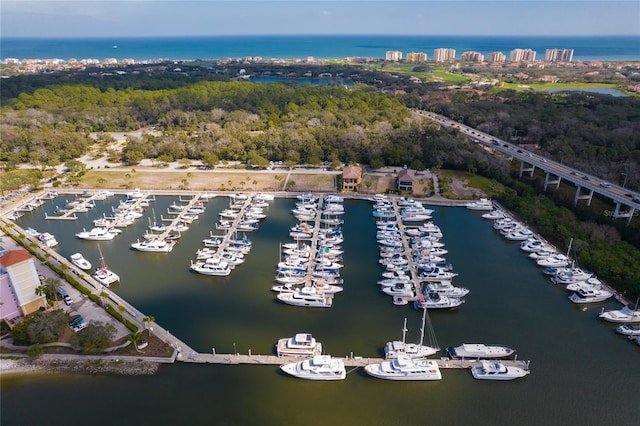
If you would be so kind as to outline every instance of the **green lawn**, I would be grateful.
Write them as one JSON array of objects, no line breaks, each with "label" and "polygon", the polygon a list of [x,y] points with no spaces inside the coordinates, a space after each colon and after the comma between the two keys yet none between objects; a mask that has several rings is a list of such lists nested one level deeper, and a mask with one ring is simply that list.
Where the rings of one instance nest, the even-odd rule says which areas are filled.
[{"label": "green lawn", "polygon": [[434,72],[414,72],[413,69],[421,65],[415,64],[389,64],[386,63],[382,64],[371,64],[372,68],[382,72],[387,72],[400,75],[414,76],[426,82],[433,81],[441,81],[451,83],[460,83],[468,81],[468,78],[461,75],[449,73],[442,67],[434,68]]},{"label": "green lawn", "polygon": [[[440,180],[458,179],[466,182],[466,186],[470,188],[474,188],[479,190],[486,194],[487,197],[492,198],[504,192],[504,186],[496,181],[485,177],[463,171],[447,170],[439,170]],[[449,191],[449,193],[444,195],[449,198],[456,199],[461,199],[474,198],[472,197],[455,194]]]}]

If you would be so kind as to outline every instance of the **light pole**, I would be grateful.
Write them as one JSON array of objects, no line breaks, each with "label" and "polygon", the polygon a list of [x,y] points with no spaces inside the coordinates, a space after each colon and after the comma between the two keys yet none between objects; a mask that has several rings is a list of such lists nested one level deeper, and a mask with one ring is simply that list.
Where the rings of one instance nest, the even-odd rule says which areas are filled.
[{"label": "light pole", "polygon": [[236,343],[234,341],[233,345],[234,351],[234,355],[237,355],[236,347]]},{"label": "light pole", "polygon": [[621,176],[624,176],[624,180],[622,186],[622,188],[626,188],[625,187],[627,181],[627,177],[628,177],[627,173],[621,173]]}]

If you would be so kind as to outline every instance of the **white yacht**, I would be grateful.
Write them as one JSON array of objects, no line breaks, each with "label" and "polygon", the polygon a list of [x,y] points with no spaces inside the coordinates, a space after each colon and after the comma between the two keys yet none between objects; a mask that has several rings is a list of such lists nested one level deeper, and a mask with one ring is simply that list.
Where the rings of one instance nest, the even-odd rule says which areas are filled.
[{"label": "white yacht", "polygon": [[413,288],[413,284],[408,281],[403,282],[399,282],[394,284],[390,286],[382,286],[381,290],[387,295],[400,297],[407,298],[413,298],[415,295]]},{"label": "white yacht", "polygon": [[426,295],[421,295],[418,299],[414,301],[414,307],[417,309],[454,309],[462,305],[465,301],[464,299],[445,296],[441,296],[437,293],[431,292],[427,292]]},{"label": "white yacht", "polygon": [[483,360],[481,365],[471,367],[472,374],[475,379],[484,380],[512,380],[526,376],[531,372],[527,369],[514,366],[506,365],[499,361],[493,361]]},{"label": "white yacht", "polygon": [[107,241],[111,240],[117,236],[117,233],[112,232],[107,228],[100,227],[96,227],[88,231],[84,230],[81,232],[75,234],[77,238],[86,240],[99,241]]},{"label": "white yacht", "polygon": [[480,200],[472,202],[466,203],[465,206],[467,209],[474,210],[490,211],[493,210],[493,206],[492,202],[488,199],[484,198],[481,198]]},{"label": "white yacht", "polygon": [[608,299],[614,295],[611,292],[606,290],[593,287],[590,288],[585,286],[580,288],[577,292],[573,293],[569,298],[572,302],[576,304],[580,304],[595,303],[604,301]]},{"label": "white yacht", "polygon": [[308,307],[314,307],[323,308],[332,306],[332,295],[327,295],[313,287],[304,287],[297,289],[293,292],[282,292],[277,295],[277,298],[284,303],[295,306]]},{"label": "white yacht", "polygon": [[440,370],[436,361],[432,360],[412,358],[406,355],[400,355],[396,358],[379,363],[366,365],[364,368],[365,372],[375,378],[393,380],[419,380],[423,381],[428,380],[441,380],[442,378]]},{"label": "white yacht", "polygon": [[327,380],[342,380],[346,378],[346,370],[342,359],[334,358],[328,355],[316,355],[313,358],[293,363],[286,364],[281,366],[281,370],[288,374],[301,379],[329,381]]},{"label": "white yacht", "polygon": [[227,276],[231,273],[232,267],[226,261],[213,257],[215,258],[210,258],[203,261],[191,262],[190,269],[195,272],[203,275],[218,276]]},{"label": "white yacht", "polygon": [[562,254],[556,254],[545,258],[539,259],[536,262],[538,266],[547,267],[563,267],[567,266],[570,262],[569,258]]},{"label": "white yacht", "polygon": [[[421,329],[421,334],[419,342],[417,344],[411,343],[406,343],[407,321],[405,317],[402,332],[402,341],[393,341],[387,342],[384,349],[385,353],[385,358],[390,359],[397,358],[402,355],[408,356],[411,358],[425,358],[436,353],[440,350],[436,342],[435,346],[428,346],[423,344],[427,314],[427,310],[424,308]],[[429,334],[435,341],[435,337],[429,321]]]},{"label": "white yacht", "polygon": [[137,240],[137,242],[131,244],[131,248],[139,251],[146,252],[158,252],[167,253],[171,251],[175,243],[173,240],[169,242],[164,240],[158,239],[154,239],[150,240],[141,241]]},{"label": "white yacht", "polygon": [[483,214],[482,217],[486,219],[492,220],[496,220],[504,218],[505,216],[504,212],[498,209],[494,209],[487,213]]},{"label": "white yacht", "polygon": [[617,327],[616,328],[616,332],[630,337],[636,336],[640,336],[640,324],[624,324]]},{"label": "white yacht", "polygon": [[71,261],[74,265],[83,270],[90,270],[92,267],[91,263],[85,259],[81,253],[75,253],[70,256]]},{"label": "white yacht", "polygon": [[607,321],[617,323],[640,323],[640,311],[636,305],[636,309],[632,309],[628,306],[624,306],[624,307],[618,310],[605,311],[603,310],[599,315],[600,318]]},{"label": "white yacht", "polygon": [[279,339],[276,345],[277,356],[296,356],[311,357],[322,354],[322,344],[315,339],[310,333],[297,333],[294,337]]},{"label": "white yacht", "polygon": [[143,197],[144,195],[140,189],[139,188],[135,188],[133,191],[129,192],[126,194],[129,199],[138,199]]},{"label": "white yacht", "polygon": [[447,352],[451,358],[458,359],[490,359],[510,357],[515,351],[515,350],[505,346],[478,344],[464,344],[459,346],[447,348]]},{"label": "white yacht", "polygon": [[439,281],[437,282],[431,282],[427,284],[425,290],[428,292],[434,292],[444,296],[456,298],[461,298],[466,296],[469,292],[468,288],[457,287],[452,284],[451,281]]},{"label": "white yacht", "polygon": [[58,245],[58,243],[54,236],[47,232],[45,232],[40,234],[37,238],[38,240],[49,248],[54,247]]},{"label": "white yacht", "polygon": [[576,267],[559,270],[550,280],[555,284],[562,284],[566,285],[577,282],[587,280],[593,276],[593,274]]}]

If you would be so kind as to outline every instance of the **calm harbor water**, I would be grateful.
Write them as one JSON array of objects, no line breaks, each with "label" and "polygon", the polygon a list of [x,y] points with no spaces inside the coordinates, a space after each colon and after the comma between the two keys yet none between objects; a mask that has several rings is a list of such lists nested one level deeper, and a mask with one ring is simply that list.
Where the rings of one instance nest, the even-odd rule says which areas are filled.
[{"label": "calm harbor water", "polygon": [[[459,275],[453,283],[471,289],[465,304],[456,311],[429,312],[441,348],[466,342],[503,343],[517,348],[520,359],[530,359],[532,373],[524,379],[505,383],[476,381],[466,370],[444,370],[441,382],[389,382],[370,378],[361,370],[352,371],[344,382],[310,382],[283,376],[275,366],[168,365],[151,377],[56,375],[2,379],[2,426],[43,422],[54,425],[92,425],[195,423],[246,425],[341,425],[508,424],[529,425],[552,424],[636,424],[640,386],[640,350],[596,317],[601,307],[619,307],[615,301],[581,310],[570,304],[563,289],[552,285],[515,243],[504,241],[478,213],[461,208],[435,208],[434,220],[443,230],[449,260]],[[290,241],[287,229],[296,221],[290,213],[294,200],[275,200],[259,231],[251,234],[253,250],[228,278],[205,277],[188,272],[189,260],[213,227],[219,211],[229,206],[226,196],[210,201],[207,211],[186,233],[171,253],[158,255],[130,251],[129,245],[142,235],[148,219],[140,219],[111,242],[78,241],[73,235],[118,202],[114,196],[75,222],[44,221],[43,208],[18,220],[19,225],[53,233],[61,243],[58,250],[64,257],[80,250],[91,262],[98,263],[98,244],[110,266],[123,280],[114,290],[199,352],[231,352],[271,354],[276,340],[302,331],[312,332],[323,344],[326,352],[335,355],[381,356],[385,341],[400,338],[403,318],[408,318],[408,340],[418,340],[420,313],[408,307],[393,306],[389,297],[380,292],[376,283],[381,274],[370,202],[346,200],[343,278],[346,286],[328,310],[301,309],[276,303],[271,290],[279,243]],[[177,197],[159,197],[152,205],[157,219]],[[60,197],[43,207],[51,214],[63,201]]]}]

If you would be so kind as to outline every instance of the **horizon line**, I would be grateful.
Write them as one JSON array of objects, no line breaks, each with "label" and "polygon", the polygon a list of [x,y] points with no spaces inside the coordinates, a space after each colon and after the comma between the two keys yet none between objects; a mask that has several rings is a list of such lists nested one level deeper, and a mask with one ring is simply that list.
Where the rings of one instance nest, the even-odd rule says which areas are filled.
[{"label": "horizon line", "polygon": [[638,37],[640,41],[640,34],[599,34],[595,35],[579,34],[558,34],[554,35],[542,34],[396,34],[374,33],[348,33],[340,34],[296,33],[268,34],[259,34],[202,34],[180,35],[112,35],[90,36],[67,35],[55,36],[34,36],[12,35],[0,35],[0,42],[4,39],[38,39],[47,40],[70,39],[134,39],[163,38],[181,38],[204,37],[298,37],[302,36],[317,37],[360,37],[364,36],[369,37],[480,37],[520,37],[547,38],[566,37],[577,38],[581,37],[588,38],[623,37]]}]

